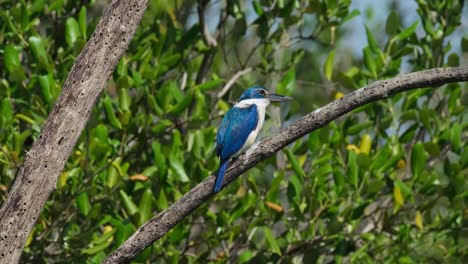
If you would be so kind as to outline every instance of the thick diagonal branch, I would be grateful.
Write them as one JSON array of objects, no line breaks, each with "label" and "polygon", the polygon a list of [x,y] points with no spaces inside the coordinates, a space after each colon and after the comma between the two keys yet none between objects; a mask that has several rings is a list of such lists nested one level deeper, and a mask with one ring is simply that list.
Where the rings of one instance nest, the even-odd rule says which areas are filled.
[{"label": "thick diagonal branch", "polygon": [[[248,159],[243,155],[233,162],[226,174],[223,187],[227,185],[256,164],[272,155],[289,144],[309,133],[327,124],[352,110],[369,103],[380,100],[397,93],[419,88],[436,87],[453,82],[468,81],[468,66],[453,68],[439,68],[412,73],[386,80],[376,82],[368,86],[352,92],[305,116],[293,124],[284,129],[277,134],[262,141],[255,150],[251,152]],[[165,210],[158,214],[142,226],[136,232],[105,260],[105,263],[125,263],[132,259],[140,252],[163,236],[177,224],[212,196],[212,187],[216,176],[212,175],[200,183]]]},{"label": "thick diagonal branch", "polygon": [[49,196],[55,188],[57,180],[87,121],[94,104],[105,86],[119,60],[124,53],[146,9],[148,0],[113,0],[105,12],[92,36],[78,57],[69,74],[63,86],[62,92],[49,116],[41,133],[30,151],[26,153],[24,163],[18,174],[5,202],[0,210],[0,263],[12,264],[18,262],[26,240],[44,205]]}]

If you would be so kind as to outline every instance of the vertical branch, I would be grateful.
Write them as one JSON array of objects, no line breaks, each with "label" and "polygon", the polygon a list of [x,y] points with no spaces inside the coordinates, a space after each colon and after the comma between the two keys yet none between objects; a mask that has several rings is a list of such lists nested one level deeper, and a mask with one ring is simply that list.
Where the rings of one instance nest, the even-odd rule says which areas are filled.
[{"label": "vertical branch", "polygon": [[25,243],[32,228],[49,196],[56,187],[57,180],[64,166],[89,118],[92,108],[113,72],[115,67],[128,46],[146,9],[148,0],[113,0],[105,12],[92,36],[78,57],[65,82],[60,96],[51,112],[39,137],[34,143],[30,151],[26,152],[24,163],[17,176],[7,198],[0,211],[0,263],[12,264],[19,261]]}]

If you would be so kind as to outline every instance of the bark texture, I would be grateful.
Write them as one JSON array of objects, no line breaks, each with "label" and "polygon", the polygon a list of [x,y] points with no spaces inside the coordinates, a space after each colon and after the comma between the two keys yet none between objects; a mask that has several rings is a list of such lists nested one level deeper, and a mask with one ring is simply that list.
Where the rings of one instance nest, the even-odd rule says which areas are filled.
[{"label": "bark texture", "polygon": [[[281,131],[277,134],[264,140],[252,151],[247,159],[246,155],[242,155],[233,162],[226,173],[223,188],[246,171],[261,161],[271,156],[292,142],[313,131],[324,126],[343,115],[363,105],[386,98],[397,93],[418,88],[437,87],[446,83],[468,81],[468,66],[452,68],[439,68],[416,72],[377,82],[347,94],[343,97],[330,103],[325,106],[310,113]],[[166,234],[171,229],[212,196],[212,187],[216,176],[212,175],[196,186],[168,208],[155,216],[142,226],[126,241],[117,249],[107,257],[104,263],[127,263],[139,253]]]},{"label": "bark texture", "polygon": [[18,263],[26,240],[44,205],[49,196],[55,188],[57,180],[79,136],[88,120],[92,107],[102,91],[133,36],[147,6],[148,0],[113,0],[106,10],[97,27],[73,66],[52,111],[51,112],[39,137],[34,143],[30,151],[25,154],[24,163],[18,174],[6,200],[0,210],[0,263],[10,264]]}]

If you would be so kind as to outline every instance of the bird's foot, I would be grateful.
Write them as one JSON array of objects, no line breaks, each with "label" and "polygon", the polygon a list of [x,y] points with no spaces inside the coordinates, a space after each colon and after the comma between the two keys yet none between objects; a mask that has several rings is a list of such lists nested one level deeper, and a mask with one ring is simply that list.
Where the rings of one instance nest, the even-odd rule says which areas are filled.
[{"label": "bird's foot", "polygon": [[245,153],[245,156],[243,164],[245,165],[248,162],[251,155],[257,148],[259,144],[259,142],[254,143]]}]

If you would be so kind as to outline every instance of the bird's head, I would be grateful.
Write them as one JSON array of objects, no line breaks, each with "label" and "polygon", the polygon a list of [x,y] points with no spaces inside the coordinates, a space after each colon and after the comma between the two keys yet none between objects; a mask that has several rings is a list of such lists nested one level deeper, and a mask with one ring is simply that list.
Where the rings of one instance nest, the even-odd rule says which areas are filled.
[{"label": "bird's head", "polygon": [[265,99],[271,102],[280,102],[289,101],[294,99],[288,96],[284,96],[268,92],[264,87],[260,86],[254,86],[249,88],[241,95],[241,96],[238,101],[238,102],[242,102],[243,100],[256,99]]}]

